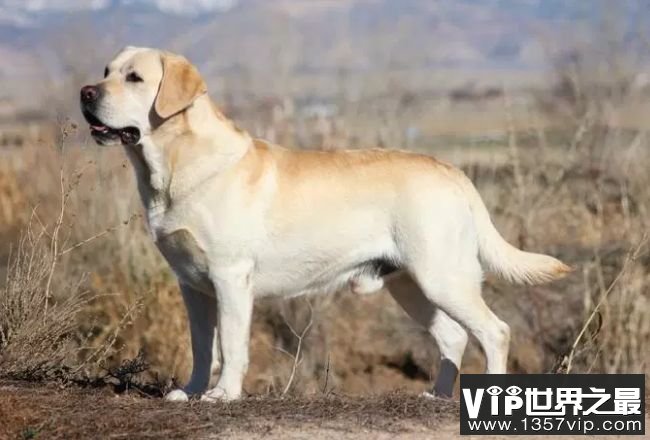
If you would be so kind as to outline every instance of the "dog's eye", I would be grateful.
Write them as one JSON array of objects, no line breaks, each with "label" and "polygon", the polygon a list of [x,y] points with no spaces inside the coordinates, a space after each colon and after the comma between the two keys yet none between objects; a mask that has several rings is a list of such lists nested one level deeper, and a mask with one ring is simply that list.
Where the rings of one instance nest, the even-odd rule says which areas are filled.
[{"label": "dog's eye", "polygon": [[131,72],[126,76],[126,80],[129,82],[142,82],[143,80],[137,73],[133,72]]},{"label": "dog's eye", "polygon": [[108,76],[109,72],[109,71],[108,67],[105,67],[104,74],[104,78],[106,78]]}]

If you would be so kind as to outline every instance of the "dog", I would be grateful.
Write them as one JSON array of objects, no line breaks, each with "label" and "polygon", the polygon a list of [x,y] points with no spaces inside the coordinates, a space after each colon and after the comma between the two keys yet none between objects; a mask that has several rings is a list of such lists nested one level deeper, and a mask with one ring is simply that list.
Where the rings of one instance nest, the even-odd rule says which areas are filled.
[{"label": "dog", "polygon": [[[439,374],[432,392],[440,396],[451,396],[470,332],[479,340],[487,359],[486,373],[506,373],[510,333],[508,325],[495,316],[480,296],[484,268],[516,283],[538,284],[563,277],[572,269],[554,257],[521,251],[504,240],[494,226],[479,193],[462,171],[433,157],[396,150],[305,151],[289,149],[252,137],[224,116],[207,94],[207,87],[198,70],[182,56],[149,48],[126,47],[107,65],[103,81],[81,88],[81,108],[95,142],[101,145],[122,144],[134,168],[150,234],[177,277],[189,319],[193,360],[192,374],[186,386],[166,394],[168,400],[186,400],[193,395],[207,401],[239,399],[242,394],[242,382],[248,366],[248,346],[254,298],[273,295],[287,297],[339,290],[347,286],[360,295],[387,287],[393,297],[413,319],[426,328],[435,339],[441,355]],[[222,365],[216,386],[208,390],[210,376],[220,359]]]}]

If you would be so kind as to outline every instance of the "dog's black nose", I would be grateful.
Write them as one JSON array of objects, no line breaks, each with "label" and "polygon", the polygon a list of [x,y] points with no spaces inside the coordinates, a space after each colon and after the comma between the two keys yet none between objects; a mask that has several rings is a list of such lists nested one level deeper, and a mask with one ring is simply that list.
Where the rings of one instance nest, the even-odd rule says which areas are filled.
[{"label": "dog's black nose", "polygon": [[87,86],[82,87],[80,92],[81,96],[81,101],[84,103],[91,103],[97,100],[99,95],[99,91],[98,87],[90,85],[85,85]]}]

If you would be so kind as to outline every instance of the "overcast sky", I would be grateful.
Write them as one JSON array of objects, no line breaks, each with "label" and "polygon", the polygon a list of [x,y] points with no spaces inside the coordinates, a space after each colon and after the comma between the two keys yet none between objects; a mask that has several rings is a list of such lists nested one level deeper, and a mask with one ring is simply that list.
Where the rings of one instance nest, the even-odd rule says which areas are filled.
[{"label": "overcast sky", "polygon": [[[53,11],[70,11],[88,9],[101,9],[106,7],[112,3],[112,0],[0,0],[0,14],[18,16],[31,13]],[[148,4],[156,7],[162,11],[180,14],[191,14],[210,11],[227,10],[236,4],[239,0],[117,0],[118,3],[127,4]]]}]

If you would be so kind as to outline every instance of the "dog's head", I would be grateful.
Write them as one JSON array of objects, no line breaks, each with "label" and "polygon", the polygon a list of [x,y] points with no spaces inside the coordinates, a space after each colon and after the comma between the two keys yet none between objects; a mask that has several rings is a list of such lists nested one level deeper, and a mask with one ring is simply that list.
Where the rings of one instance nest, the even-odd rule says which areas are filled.
[{"label": "dog's head", "polygon": [[206,85],[196,68],[181,56],[146,48],[126,47],[105,68],[104,79],[96,84],[84,86],[81,90],[81,109],[85,118],[90,125],[91,134],[99,145],[108,145],[122,143],[128,145],[137,144],[143,135],[150,133],[170,118],[191,106],[195,99],[208,91]]}]

